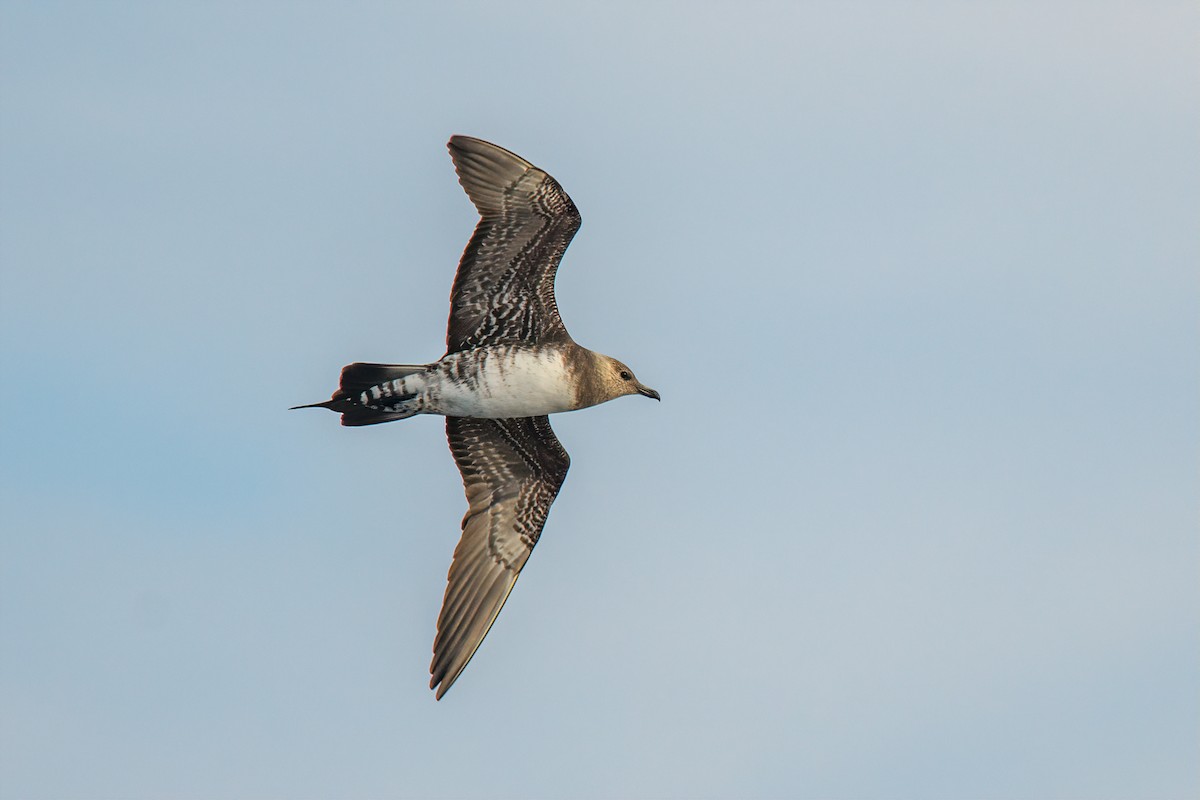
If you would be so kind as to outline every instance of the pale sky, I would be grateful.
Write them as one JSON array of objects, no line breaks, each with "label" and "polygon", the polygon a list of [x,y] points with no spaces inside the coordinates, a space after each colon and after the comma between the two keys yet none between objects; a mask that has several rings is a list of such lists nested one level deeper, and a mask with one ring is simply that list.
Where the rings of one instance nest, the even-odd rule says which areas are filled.
[{"label": "pale sky", "polygon": [[[0,3],[0,798],[1110,798],[1155,800],[1200,797],[1200,236],[1200,11],[1194,3],[389,4],[385,3]],[[585,221],[560,270],[559,305],[576,340],[628,362],[664,402],[630,398],[553,420],[574,463],[542,538],[500,619],[465,674],[440,704],[426,686],[434,626],[465,500],[437,418],[344,430],[332,414],[285,409],[328,397],[345,362],[424,362],[442,355],[450,280],[476,218],[444,150],[452,132],[493,140],[551,172],[575,199]]]}]

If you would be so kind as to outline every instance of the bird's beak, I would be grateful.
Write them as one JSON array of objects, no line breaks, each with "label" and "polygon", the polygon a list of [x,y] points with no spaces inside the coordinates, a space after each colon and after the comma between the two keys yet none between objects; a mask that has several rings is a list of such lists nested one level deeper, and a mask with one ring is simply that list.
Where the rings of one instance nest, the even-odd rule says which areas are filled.
[{"label": "bird's beak", "polygon": [[637,390],[638,394],[661,401],[660,395],[657,391],[639,383]]}]

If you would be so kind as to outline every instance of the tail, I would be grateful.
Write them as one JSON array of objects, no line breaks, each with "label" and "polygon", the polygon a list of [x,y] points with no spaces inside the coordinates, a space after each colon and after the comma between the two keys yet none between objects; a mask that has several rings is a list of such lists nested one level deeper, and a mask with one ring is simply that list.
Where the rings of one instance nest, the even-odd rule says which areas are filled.
[{"label": "tail", "polygon": [[408,376],[425,371],[429,365],[396,365],[369,363],[355,363],[342,368],[339,388],[328,401],[292,407],[291,411],[302,408],[326,408],[342,414],[341,425],[346,426],[364,426],[404,419],[414,415],[418,409],[412,408],[397,410],[397,406],[416,397],[415,393],[397,393],[395,383]]}]

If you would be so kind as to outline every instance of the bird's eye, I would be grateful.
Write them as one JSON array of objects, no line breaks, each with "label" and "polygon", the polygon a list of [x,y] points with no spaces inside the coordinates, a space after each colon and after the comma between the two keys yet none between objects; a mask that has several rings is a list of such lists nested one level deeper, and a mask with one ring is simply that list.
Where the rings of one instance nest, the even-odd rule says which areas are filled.
[{"label": "bird's eye", "polygon": [[632,375],[627,371],[622,370],[620,374],[621,379],[627,381],[632,379]]}]

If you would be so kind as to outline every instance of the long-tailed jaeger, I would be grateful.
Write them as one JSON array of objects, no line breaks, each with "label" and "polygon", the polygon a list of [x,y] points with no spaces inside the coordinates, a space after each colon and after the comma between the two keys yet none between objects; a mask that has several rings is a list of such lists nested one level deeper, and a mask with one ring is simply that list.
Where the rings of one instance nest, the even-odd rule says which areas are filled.
[{"label": "long-tailed jaeger", "polygon": [[339,388],[328,401],[296,408],[323,407],[340,413],[342,426],[365,426],[426,414],[444,415],[450,449],[462,476],[468,505],[450,569],[434,642],[430,684],[439,700],[460,676],[495,621],[541,533],[550,507],[567,475],[570,459],[549,425],[548,414],[585,408],[633,393],[660,400],[658,392],[642,384],[624,363],[578,345],[566,331],[556,303],[553,284],[560,260],[582,221],[575,204],[553,177],[513,153],[483,140],[455,135],[447,143],[460,183],[482,217],[463,253],[452,288],[446,354],[435,363],[412,365],[353,363],[342,369]]}]

